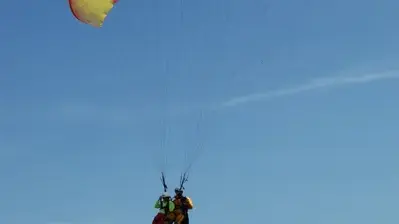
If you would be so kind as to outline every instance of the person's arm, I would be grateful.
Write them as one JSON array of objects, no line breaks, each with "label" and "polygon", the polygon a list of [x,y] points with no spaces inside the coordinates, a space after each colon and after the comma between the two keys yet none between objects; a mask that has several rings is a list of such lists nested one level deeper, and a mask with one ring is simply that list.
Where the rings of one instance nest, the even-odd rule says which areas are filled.
[{"label": "person's arm", "polygon": [[193,203],[191,199],[192,198],[186,197],[186,199],[184,203],[185,203],[185,207],[188,209],[193,209],[194,205],[193,207]]},{"label": "person's arm", "polygon": [[160,200],[157,200],[154,206],[154,207],[158,209],[159,208],[161,207],[160,202]]},{"label": "person's arm", "polygon": [[175,207],[175,205],[173,201],[170,201],[169,204],[169,211],[172,212],[174,211]]}]

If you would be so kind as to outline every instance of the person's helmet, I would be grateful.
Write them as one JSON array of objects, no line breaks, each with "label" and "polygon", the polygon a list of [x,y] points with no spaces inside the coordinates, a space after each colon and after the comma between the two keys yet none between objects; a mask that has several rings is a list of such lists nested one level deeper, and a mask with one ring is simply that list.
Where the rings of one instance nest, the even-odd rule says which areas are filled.
[{"label": "person's helmet", "polygon": [[175,193],[183,194],[181,193],[183,193],[183,190],[179,188],[175,188]]},{"label": "person's helmet", "polygon": [[169,198],[171,196],[166,192],[165,191],[162,195],[163,198]]}]

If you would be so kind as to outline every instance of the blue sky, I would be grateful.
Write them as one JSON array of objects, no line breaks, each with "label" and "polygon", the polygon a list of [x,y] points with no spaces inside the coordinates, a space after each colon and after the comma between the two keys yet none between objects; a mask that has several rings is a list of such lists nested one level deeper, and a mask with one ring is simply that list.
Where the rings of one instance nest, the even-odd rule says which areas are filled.
[{"label": "blue sky", "polygon": [[111,224],[150,223],[157,211],[151,207],[162,190],[158,177],[164,154],[168,155],[167,172],[171,188],[175,187],[180,171],[185,165],[184,154],[195,158],[197,145],[203,144],[203,151],[195,162],[186,193],[193,198],[196,208],[191,215],[192,223],[231,223],[260,222],[278,224],[376,224],[398,223],[399,149],[399,101],[399,32],[397,28],[399,2],[392,0],[337,0],[333,1],[307,0],[253,1],[223,0],[184,1],[182,9],[180,0],[125,1],[121,0],[108,17],[103,28],[98,29],[76,22],[69,10],[67,1],[2,1],[4,10],[0,17],[0,116],[0,224]]}]

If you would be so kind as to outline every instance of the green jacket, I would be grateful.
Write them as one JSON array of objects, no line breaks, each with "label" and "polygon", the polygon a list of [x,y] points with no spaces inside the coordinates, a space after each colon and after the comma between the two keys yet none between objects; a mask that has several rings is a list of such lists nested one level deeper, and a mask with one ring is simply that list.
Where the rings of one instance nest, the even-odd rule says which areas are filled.
[{"label": "green jacket", "polygon": [[157,200],[154,207],[158,209],[159,209],[159,213],[165,214],[165,210],[166,206],[170,207],[169,208],[169,212],[173,212],[175,208],[175,203],[174,205],[173,201],[169,201],[167,205],[167,202],[163,201]]}]

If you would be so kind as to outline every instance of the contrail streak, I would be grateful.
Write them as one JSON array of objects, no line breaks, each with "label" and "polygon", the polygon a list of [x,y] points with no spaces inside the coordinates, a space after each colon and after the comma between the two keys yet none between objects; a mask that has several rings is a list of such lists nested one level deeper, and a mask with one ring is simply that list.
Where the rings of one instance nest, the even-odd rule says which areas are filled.
[{"label": "contrail streak", "polygon": [[337,87],[345,85],[349,85],[362,84],[385,80],[395,79],[399,79],[399,70],[390,71],[381,73],[367,74],[358,76],[354,76],[344,77],[342,76],[329,78],[315,79],[303,84],[299,85],[289,88],[284,88],[265,92],[236,97],[222,103],[219,108],[232,107],[251,102],[267,100],[279,97],[298,94],[308,91],[330,87]]}]

